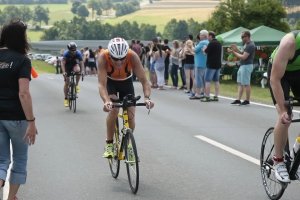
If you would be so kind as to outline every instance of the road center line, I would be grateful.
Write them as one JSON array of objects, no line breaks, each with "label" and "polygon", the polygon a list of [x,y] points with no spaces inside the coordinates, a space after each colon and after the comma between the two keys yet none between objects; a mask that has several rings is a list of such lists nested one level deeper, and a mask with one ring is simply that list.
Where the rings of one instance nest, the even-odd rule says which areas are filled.
[{"label": "road center line", "polygon": [[222,149],[237,156],[242,158],[255,164],[260,165],[260,164],[259,160],[245,154],[229,147],[224,145],[220,143],[210,139],[204,136],[200,135],[196,135],[195,137],[210,144]]}]

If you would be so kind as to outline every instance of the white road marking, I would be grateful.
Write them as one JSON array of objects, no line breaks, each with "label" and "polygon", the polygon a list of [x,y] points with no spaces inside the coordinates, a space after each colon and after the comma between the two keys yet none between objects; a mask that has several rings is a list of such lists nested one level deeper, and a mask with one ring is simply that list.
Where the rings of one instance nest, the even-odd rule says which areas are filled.
[{"label": "white road marking", "polygon": [[[251,104],[256,105],[263,106],[264,107],[275,108],[275,106],[271,105],[265,105],[267,104],[252,102],[252,100],[250,106]],[[231,100],[236,100],[236,99],[228,97],[222,96],[217,96],[220,98]],[[300,113],[300,111],[298,110],[294,110],[298,108],[294,108],[293,112],[298,113]],[[215,94],[211,94],[212,96]]]},{"label": "white road marking", "polygon": [[201,140],[213,145],[224,150],[237,156],[242,158],[255,164],[260,165],[260,161],[259,160],[245,154],[229,147],[217,142],[206,137],[201,135],[198,135],[194,136]]}]

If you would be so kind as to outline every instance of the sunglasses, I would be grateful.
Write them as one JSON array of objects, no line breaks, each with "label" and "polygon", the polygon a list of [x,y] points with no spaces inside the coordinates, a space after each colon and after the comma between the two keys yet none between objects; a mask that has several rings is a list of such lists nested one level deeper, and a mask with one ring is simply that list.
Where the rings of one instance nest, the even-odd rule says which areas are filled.
[{"label": "sunglasses", "polygon": [[18,23],[22,24],[25,29],[27,28],[27,26],[24,22],[20,20],[20,18],[15,17],[11,19],[10,23],[13,24]]},{"label": "sunglasses", "polygon": [[77,50],[75,49],[71,49],[69,50],[75,52]]},{"label": "sunglasses", "polygon": [[248,36],[241,36],[242,39]]},{"label": "sunglasses", "polygon": [[126,56],[122,58],[118,59],[120,58],[116,58],[112,56],[110,56],[112,60],[116,61],[120,61],[118,60],[123,61],[126,57]]}]

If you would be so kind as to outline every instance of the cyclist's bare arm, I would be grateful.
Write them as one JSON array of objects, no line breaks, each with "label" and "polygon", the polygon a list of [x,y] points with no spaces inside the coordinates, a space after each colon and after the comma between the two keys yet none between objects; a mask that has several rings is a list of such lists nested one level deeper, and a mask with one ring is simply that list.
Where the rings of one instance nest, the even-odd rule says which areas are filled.
[{"label": "cyclist's bare arm", "polygon": [[[150,98],[151,92],[151,87],[146,77],[145,72],[143,68],[140,60],[138,56],[135,52],[132,52],[131,55],[131,60],[133,69],[138,79],[141,83],[142,84],[144,96],[149,96]],[[145,98],[145,102],[148,108],[149,103],[149,99]],[[150,107],[151,108],[155,105],[153,104],[155,103],[151,102]]]},{"label": "cyclist's bare arm", "polygon": [[104,103],[104,105],[103,110],[107,112],[111,110],[112,109],[108,107],[110,106],[111,108],[112,103],[108,95],[107,88],[106,90],[107,78],[107,71],[106,64],[107,66],[106,59],[104,53],[101,52],[98,57],[98,61],[97,59],[98,65],[98,87],[100,96],[102,99]]},{"label": "cyclist's bare arm", "polygon": [[288,35],[284,36],[280,43],[280,45],[273,61],[272,67],[272,71],[270,79],[270,84],[272,88],[273,93],[277,103],[277,107],[279,108],[279,114],[281,115],[286,112],[285,102],[284,95],[281,84],[281,79],[285,73],[288,62],[294,55],[295,49],[295,43],[294,36],[290,34],[286,34]]}]

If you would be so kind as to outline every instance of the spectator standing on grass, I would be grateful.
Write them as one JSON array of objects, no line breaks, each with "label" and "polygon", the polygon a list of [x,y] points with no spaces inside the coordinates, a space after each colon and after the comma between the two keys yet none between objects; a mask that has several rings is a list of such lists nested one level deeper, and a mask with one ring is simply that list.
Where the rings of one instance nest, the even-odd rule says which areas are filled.
[{"label": "spectator standing on grass", "polygon": [[[140,57],[142,53],[142,51],[141,47],[134,38],[133,40],[132,38],[131,45],[131,49]],[[133,81],[136,81],[136,76],[134,70],[133,73],[132,77]],[[138,42],[140,43],[139,39]]]},{"label": "spectator standing on grass", "polygon": [[153,56],[154,56],[155,66],[154,64],[155,70],[157,77],[158,90],[164,90],[164,80],[165,62],[166,55],[165,51],[162,50],[162,45],[158,43],[157,45],[156,43],[156,48],[159,50],[155,52]]},{"label": "spectator standing on grass", "polygon": [[88,64],[89,50],[89,48],[88,47],[84,47],[84,59],[83,57],[84,64],[86,71],[85,71],[88,76],[90,73],[90,68]]},{"label": "spectator standing on grass", "polygon": [[173,49],[170,56],[172,60],[171,74],[171,78],[173,83],[173,87],[172,85],[171,89],[177,89],[178,85],[178,76],[179,60],[179,53],[180,51],[179,42],[178,40],[174,40],[173,43]]},{"label": "spectator standing on grass", "polygon": [[[251,35],[250,31],[243,31],[241,34],[241,38],[243,42],[245,44],[241,52],[234,43],[233,45],[232,43],[231,48],[228,48],[228,52],[233,54],[240,59],[240,67],[237,74],[238,92],[238,97],[235,101],[230,104],[235,105],[249,105],[250,103],[251,88],[250,84],[251,78],[251,74],[253,70],[254,66],[253,65],[255,53],[255,45],[253,41],[250,39]],[[244,100],[241,104],[241,99],[245,88],[246,92],[246,100]]]},{"label": "spectator standing on grass", "polygon": [[61,66],[61,57],[56,56],[56,74],[61,74],[62,73]]},{"label": "spectator standing on grass", "polygon": [[91,75],[95,75],[95,76],[97,75],[96,64],[95,59],[95,55],[93,51],[91,50],[93,49],[89,49],[89,55],[87,59],[88,59],[88,65],[91,71],[90,73]]},{"label": "spectator standing on grass", "polygon": [[[220,84],[219,82],[220,74],[220,70],[222,65],[221,60],[222,46],[220,42],[215,38],[215,34],[213,31],[209,31],[208,36],[209,43],[207,47],[205,45],[203,48],[204,54],[207,55],[206,70],[204,77],[205,83],[205,97],[199,101],[203,102],[218,101],[218,97]],[[215,85],[215,94],[213,98],[210,98],[210,95],[211,83],[213,81]]]},{"label": "spectator standing on grass", "polygon": [[195,95],[190,97],[190,99],[199,99],[204,97],[205,85],[204,76],[206,69],[207,56],[205,54],[204,56],[203,47],[204,47],[208,46],[209,42],[207,38],[208,38],[208,31],[206,30],[201,30],[199,35],[197,35],[196,39],[198,43],[196,47],[194,48],[195,56],[194,55],[195,61],[195,77],[194,81],[195,87]]},{"label": "spectator standing on grass", "polygon": [[162,50],[166,52],[167,54],[166,53],[165,64],[165,71],[164,73],[165,85],[168,85],[169,76],[169,72],[170,58],[171,49],[170,48],[168,45],[168,41],[169,43],[168,39],[164,39],[164,44],[163,42]]},{"label": "spectator standing on grass", "polygon": [[157,47],[155,46],[158,44],[158,40],[157,38],[153,38],[152,43],[151,42],[150,47],[151,45],[149,53],[150,59],[150,65],[151,81],[151,88],[158,88],[157,81],[157,76],[155,72],[154,64],[155,64],[154,58],[153,56],[156,51],[158,51]]},{"label": "spectator standing on grass", "polygon": [[192,81],[193,83],[194,73],[194,55],[195,53],[193,52],[194,46],[193,48],[193,43],[191,40],[187,40],[189,41],[186,41],[186,45],[184,49],[183,48],[182,58],[185,59],[184,68],[186,80],[186,84],[187,90],[186,88],[185,93],[191,93],[192,91],[193,84],[189,81]]},{"label": "spectator standing on grass", "polygon": [[184,40],[182,40],[180,46],[181,48],[179,52],[179,67],[180,75],[182,83],[182,86],[177,89],[186,89],[186,80],[185,76],[184,67],[183,68],[185,61],[185,60],[182,55],[183,54],[183,50],[185,46],[186,41]]}]

